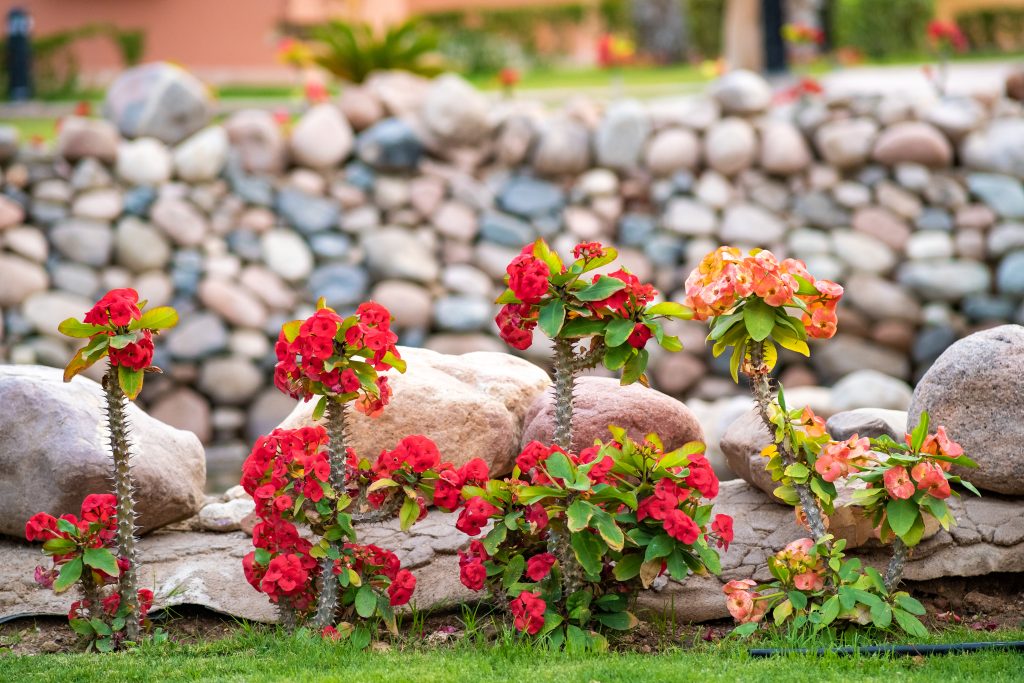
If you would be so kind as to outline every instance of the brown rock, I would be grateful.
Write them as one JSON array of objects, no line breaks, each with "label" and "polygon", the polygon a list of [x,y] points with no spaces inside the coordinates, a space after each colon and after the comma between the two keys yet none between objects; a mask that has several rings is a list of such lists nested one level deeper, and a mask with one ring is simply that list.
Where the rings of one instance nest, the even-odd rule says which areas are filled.
[{"label": "brown rock", "polygon": [[231,324],[242,327],[260,328],[266,323],[267,311],[262,302],[245,288],[226,280],[206,279],[200,285],[198,291],[199,298],[203,304],[218,314]]},{"label": "brown rock", "polygon": [[[71,512],[78,514],[82,500],[90,493],[110,491],[111,464],[105,430],[101,426],[104,416],[102,390],[94,381],[78,376],[69,384],[64,383],[59,369],[36,366],[0,366],[0,403],[6,406],[0,417],[0,466],[6,475],[0,480],[0,533],[22,537],[26,520],[40,510],[56,515]],[[203,449],[196,435],[164,425],[131,403],[126,414],[132,428],[133,456],[132,462],[140,529],[144,533],[195,514],[203,502],[205,479],[205,459]]]},{"label": "brown rock", "polygon": [[89,156],[111,165],[116,159],[120,138],[117,128],[107,120],[73,116],[62,119],[56,147],[57,155],[73,162]]},{"label": "brown rock", "polygon": [[286,165],[288,153],[287,143],[279,125],[269,111],[250,109],[236,112],[229,117],[224,125],[233,149],[238,155],[242,168],[248,172],[259,173],[280,173]]},{"label": "brown rock", "polygon": [[772,443],[772,438],[755,409],[751,408],[728,426],[720,442],[720,448],[730,469],[741,479],[755,486],[771,496],[774,489],[778,486],[764,468],[766,461],[761,452],[764,448]]},{"label": "brown rock", "polygon": [[[404,375],[389,373],[393,396],[384,413],[374,420],[350,410],[351,444],[360,455],[373,458],[383,449],[393,448],[400,439],[410,434],[423,434],[436,442],[443,458],[459,465],[479,456],[490,464],[492,476],[507,473],[519,451],[524,416],[532,403],[551,383],[545,371],[526,361],[507,354],[479,352],[450,357],[426,349],[401,348],[401,353],[408,363],[408,370]],[[310,423],[314,402],[300,403],[280,427],[294,428]]]},{"label": "brown rock", "polygon": [[23,207],[13,200],[5,196],[0,195],[0,231],[19,225],[24,219],[25,215]]},{"label": "brown rock", "polygon": [[[631,438],[639,440],[653,431],[660,436],[667,450],[677,448],[688,442],[705,440],[703,430],[693,412],[681,402],[666,395],[638,384],[620,386],[618,379],[586,376],[577,380],[573,413],[573,450],[577,452],[593,444],[596,439],[610,440],[609,424],[624,428]],[[553,394],[549,391],[536,399],[526,415],[522,446],[534,440],[550,444],[553,431]]]},{"label": "brown rock", "polygon": [[212,435],[211,413],[209,404],[200,394],[185,387],[181,387],[161,396],[151,407],[149,411],[152,417],[178,429],[186,430],[192,432],[204,443],[208,442]]},{"label": "brown rock", "polygon": [[953,152],[950,142],[938,129],[927,123],[916,121],[895,123],[884,130],[875,141],[872,153],[873,160],[883,164],[890,165],[908,162],[921,164],[927,166],[949,166],[952,160]]},{"label": "brown rock", "polygon": [[666,354],[655,363],[652,372],[656,387],[666,393],[676,395],[682,394],[692,387],[707,373],[707,369],[703,361],[691,354],[685,353]]},{"label": "brown rock", "polygon": [[853,214],[852,227],[856,230],[872,236],[894,249],[901,251],[903,250],[911,234],[911,229],[903,220],[887,209],[880,207],[865,207],[859,209]]},{"label": "brown rock", "polygon": [[978,463],[978,469],[955,471],[980,488],[1011,495],[1024,494],[1024,451],[1020,448],[1024,440],[1024,384],[1020,380],[1020,369],[1024,360],[1024,326],[1004,325],[970,335],[949,346],[923,376],[915,390],[908,417],[908,432],[915,426],[922,411],[929,412],[933,431],[938,425],[944,425],[951,438],[962,445],[966,454]]},{"label": "brown rock", "polygon": [[355,85],[347,85],[342,91],[338,103],[339,108],[345,117],[357,132],[368,128],[379,120],[384,117],[384,107],[374,94],[367,88]]}]

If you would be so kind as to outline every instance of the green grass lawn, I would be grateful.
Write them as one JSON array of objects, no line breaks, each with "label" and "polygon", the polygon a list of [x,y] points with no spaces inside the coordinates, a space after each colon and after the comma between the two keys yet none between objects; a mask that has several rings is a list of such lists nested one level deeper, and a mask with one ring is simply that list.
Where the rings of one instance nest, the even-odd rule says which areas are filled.
[{"label": "green grass lawn", "polygon": [[[494,643],[474,642],[426,649],[417,646],[373,648],[362,652],[304,634],[289,636],[261,627],[245,628],[227,639],[198,645],[146,645],[134,651],[110,655],[78,654],[0,657],[0,681],[154,681],[215,680],[387,682],[445,683],[454,681],[552,683],[697,681],[701,683],[767,681],[799,682],[916,680],[943,683],[958,681],[1021,681],[1024,674],[1024,655],[1006,651],[926,657],[854,656],[782,656],[756,660],[747,654],[748,643],[729,639],[688,650],[672,649],[655,654],[631,653],[576,654],[546,651],[527,645],[510,634]],[[1021,640],[1024,631],[1012,630],[981,634],[963,628],[932,638],[932,642],[992,640]],[[824,639],[802,645],[825,645]],[[781,645],[781,641],[759,645]]]}]

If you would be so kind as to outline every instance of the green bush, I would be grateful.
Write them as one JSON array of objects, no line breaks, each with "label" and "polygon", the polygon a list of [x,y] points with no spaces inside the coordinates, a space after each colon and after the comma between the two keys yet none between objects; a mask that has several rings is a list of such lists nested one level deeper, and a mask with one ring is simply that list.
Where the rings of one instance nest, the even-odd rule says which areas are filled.
[{"label": "green bush", "polygon": [[465,75],[472,76],[490,75],[495,74],[505,67],[513,67],[520,68],[532,61],[519,42],[507,37],[476,29],[457,28],[446,34],[440,46],[440,52],[452,66]]},{"label": "green bush", "polygon": [[416,22],[410,21],[390,28],[381,36],[376,35],[369,25],[363,24],[350,24],[335,20],[313,28],[310,33],[317,63],[338,78],[355,83],[362,83],[371,72],[379,70],[396,69],[429,76],[437,74],[442,70],[438,53],[438,37],[434,32]]},{"label": "green bush", "polygon": [[725,0],[683,0],[685,4],[687,23],[692,49],[703,59],[716,59],[721,55],[725,6]]},{"label": "green bush", "polygon": [[838,0],[835,5],[833,30],[838,46],[855,48],[870,58],[880,59],[921,53],[927,49],[926,33],[928,24],[934,14],[934,0]]}]

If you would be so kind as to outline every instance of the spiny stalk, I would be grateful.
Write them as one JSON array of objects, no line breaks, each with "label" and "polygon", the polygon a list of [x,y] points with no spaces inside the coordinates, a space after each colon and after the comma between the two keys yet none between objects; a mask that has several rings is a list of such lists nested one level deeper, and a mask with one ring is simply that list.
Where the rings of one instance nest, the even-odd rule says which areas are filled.
[{"label": "spiny stalk", "polygon": [[[325,415],[326,429],[328,436],[328,451],[330,466],[329,483],[338,496],[344,496],[347,488],[347,469],[346,457],[347,427],[344,404],[329,400]],[[333,572],[334,560],[329,556],[321,559],[321,587],[318,597],[317,611],[314,617],[314,624],[318,629],[333,625],[338,605],[338,584]],[[337,554],[343,546],[343,539],[330,541],[331,554]],[[337,520],[329,520],[332,525]]]},{"label": "spiny stalk", "polygon": [[119,384],[117,367],[111,365],[104,376],[102,385],[105,392],[110,443],[113,461],[114,484],[116,500],[118,557],[126,558],[128,565],[119,576],[119,589],[121,604],[128,606],[128,616],[125,627],[127,639],[133,642],[139,642],[140,630],[138,604],[137,558],[135,537],[136,519],[133,495],[134,489],[130,466],[129,428],[126,415],[127,400]]},{"label": "spiny stalk", "polygon": [[[567,452],[571,451],[572,431],[572,418],[577,358],[574,352],[574,341],[557,337],[554,341],[554,378],[555,406],[553,443]],[[549,543],[549,550],[557,559],[561,570],[563,595],[567,597],[577,591],[583,585],[584,573],[572,549],[569,532],[560,519],[551,520]]]},{"label": "spiny stalk", "polygon": [[886,590],[890,592],[894,591],[898,586],[902,578],[904,568],[910,552],[910,548],[897,535],[893,542],[893,555],[890,560],[884,579]]},{"label": "spiny stalk", "polygon": [[[751,390],[761,419],[769,433],[774,435],[776,426],[770,418],[770,408],[773,401],[773,393],[769,371],[763,362],[765,346],[763,342],[751,342],[750,351],[751,368],[750,377]],[[793,487],[796,491],[812,534],[816,541],[827,533],[823,512],[808,485],[794,482]],[[797,458],[788,440],[784,438],[775,444],[786,465],[797,463]]]}]

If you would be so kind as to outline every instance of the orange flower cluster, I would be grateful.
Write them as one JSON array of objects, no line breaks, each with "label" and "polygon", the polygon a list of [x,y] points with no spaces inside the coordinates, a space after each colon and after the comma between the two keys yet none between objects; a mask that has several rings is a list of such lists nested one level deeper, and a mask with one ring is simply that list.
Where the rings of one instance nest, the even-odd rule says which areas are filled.
[{"label": "orange flower cluster", "polygon": [[[810,337],[826,339],[835,335],[837,323],[836,306],[843,293],[842,286],[828,280],[815,280],[808,272],[803,261],[790,258],[779,261],[772,252],[765,250],[753,250],[745,257],[738,248],[723,246],[706,256],[688,277],[685,284],[686,296],[685,304],[693,309],[696,321],[728,314],[748,297],[758,297],[771,307],[804,306],[803,322]],[[813,294],[800,294],[801,279],[815,289]]]}]

